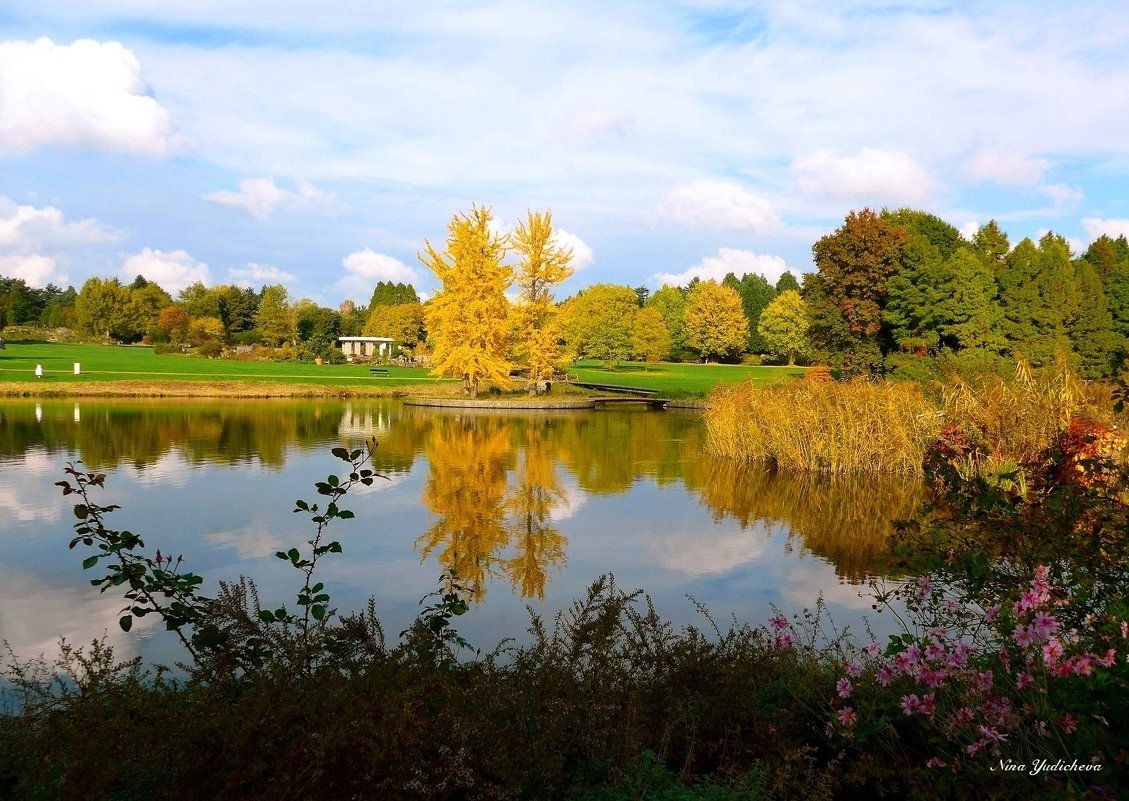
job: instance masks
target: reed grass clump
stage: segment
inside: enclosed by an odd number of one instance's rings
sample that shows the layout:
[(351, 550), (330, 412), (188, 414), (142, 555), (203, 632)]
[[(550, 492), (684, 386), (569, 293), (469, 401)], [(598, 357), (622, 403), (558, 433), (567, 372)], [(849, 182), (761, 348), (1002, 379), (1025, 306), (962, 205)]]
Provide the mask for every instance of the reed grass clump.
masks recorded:
[(1036, 462), (1042, 459), (1042, 455), (1074, 421), (1081, 420), (1106, 427), (1113, 423), (1109, 387), (1098, 384), (1087, 384), (1070, 370), (1065, 359), (1061, 357), (1054, 367), (1035, 372), (1024, 360), (1018, 360), (1014, 377), (1006, 379), (994, 374), (981, 376), (971, 381), (956, 375), (949, 376), (942, 389), (946, 430), (960, 433), (974, 462), (974, 472), (994, 472)]
[(940, 410), (926, 399), (919, 386), (907, 383), (874, 383), (861, 380), (849, 383), (798, 382), (759, 389), (747, 384), (720, 388), (710, 395), (706, 413), (707, 449), (715, 455), (762, 462), (780, 469), (830, 473), (919, 473), (926, 450), (941, 428)]

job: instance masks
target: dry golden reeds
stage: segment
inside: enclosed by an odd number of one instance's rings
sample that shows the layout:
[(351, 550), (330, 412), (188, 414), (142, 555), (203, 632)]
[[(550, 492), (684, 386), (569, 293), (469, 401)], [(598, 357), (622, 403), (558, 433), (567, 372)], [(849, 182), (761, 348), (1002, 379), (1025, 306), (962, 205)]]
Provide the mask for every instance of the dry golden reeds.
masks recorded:
[(797, 382), (760, 389), (747, 385), (720, 388), (710, 396), (706, 414), (707, 448), (715, 455), (765, 462), (782, 469), (834, 473), (859, 472), (920, 473), (926, 448), (935, 438), (941, 426), (940, 410), (928, 402), (917, 385), (906, 383), (873, 383), (860, 380), (852, 383)]

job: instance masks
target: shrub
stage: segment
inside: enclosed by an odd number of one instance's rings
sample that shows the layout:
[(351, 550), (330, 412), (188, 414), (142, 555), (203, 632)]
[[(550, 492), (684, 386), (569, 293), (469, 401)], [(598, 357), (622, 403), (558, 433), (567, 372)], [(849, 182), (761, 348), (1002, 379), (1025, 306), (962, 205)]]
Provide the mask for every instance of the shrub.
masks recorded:
[(221, 342), (213, 339), (209, 339), (200, 343), (196, 350), (198, 355), (208, 358), (215, 358), (221, 356), (223, 352), (223, 346)]

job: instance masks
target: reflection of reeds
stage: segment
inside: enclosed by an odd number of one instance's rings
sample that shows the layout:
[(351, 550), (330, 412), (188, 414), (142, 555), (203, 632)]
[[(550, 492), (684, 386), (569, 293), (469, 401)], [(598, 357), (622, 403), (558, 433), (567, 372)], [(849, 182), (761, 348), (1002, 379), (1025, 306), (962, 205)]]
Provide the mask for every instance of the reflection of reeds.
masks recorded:
[(940, 417), (914, 383), (872, 383), (861, 381), (847, 384), (834, 383), (798, 382), (759, 389), (749, 384), (720, 388), (711, 394), (706, 415), (708, 450), (715, 455), (758, 461), (784, 469), (821, 472), (919, 473), (926, 448), (940, 429)]
[(698, 493), (717, 518), (732, 517), (747, 527), (759, 521), (784, 523), (805, 548), (833, 563), (838, 575), (855, 582), (887, 571), (883, 557), (893, 521), (911, 518), (916, 514), (923, 497), (921, 480), (907, 476), (827, 475), (776, 472), (763, 466), (722, 459), (709, 461), (707, 470), (687, 475), (687, 485)]

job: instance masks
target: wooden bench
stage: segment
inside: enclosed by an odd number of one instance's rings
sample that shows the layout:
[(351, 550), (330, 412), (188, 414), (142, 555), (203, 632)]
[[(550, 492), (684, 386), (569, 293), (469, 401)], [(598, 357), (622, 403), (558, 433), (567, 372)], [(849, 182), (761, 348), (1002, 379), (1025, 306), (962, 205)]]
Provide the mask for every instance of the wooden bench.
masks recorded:
[(370, 374), (375, 377), (388, 377), (390, 371), (386, 368), (378, 367), (374, 367), (369, 370)]

